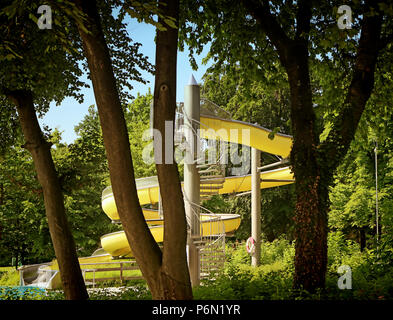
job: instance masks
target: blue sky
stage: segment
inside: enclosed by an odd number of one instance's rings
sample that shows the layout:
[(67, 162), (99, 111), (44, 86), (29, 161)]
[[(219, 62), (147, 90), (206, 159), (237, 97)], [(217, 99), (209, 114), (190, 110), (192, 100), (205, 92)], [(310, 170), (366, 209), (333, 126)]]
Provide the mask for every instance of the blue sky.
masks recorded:
[[(91, 83), (88, 82), (85, 75), (83, 79), (90, 84), (90, 88), (82, 91), (84, 95), (84, 102), (80, 104), (72, 98), (66, 98), (60, 106), (56, 106), (53, 102), (50, 109), (42, 119), (38, 119), (42, 127), (43, 123), (53, 129), (58, 128), (62, 133), (62, 140), (67, 143), (72, 143), (77, 137), (74, 130), (74, 126), (78, 124), (84, 117), (87, 113), (88, 107), (93, 104), (95, 105), (95, 99)], [(195, 57), (198, 64), (198, 71), (192, 70), (188, 57), (188, 51), (186, 47), (184, 52), (178, 52), (177, 73), (177, 102), (183, 101), (184, 87), (188, 82), (192, 73), (197, 81), (201, 82), (202, 77), (209, 65), (202, 65), (201, 60), (207, 55), (208, 49), (207, 47), (200, 56)], [(138, 42), (142, 44), (140, 51), (149, 58), (149, 60), (153, 65), (155, 61), (155, 44), (154, 40), (155, 34), (155, 27), (144, 23), (138, 23), (135, 19), (131, 19), (128, 24), (128, 30), (130, 35), (134, 42)], [(143, 77), (150, 82), (145, 85), (137, 82), (133, 82), (133, 88), (132, 93), (136, 98), (138, 91), (141, 95), (147, 93), (149, 88), (154, 92), (154, 78), (151, 74), (143, 73)]]

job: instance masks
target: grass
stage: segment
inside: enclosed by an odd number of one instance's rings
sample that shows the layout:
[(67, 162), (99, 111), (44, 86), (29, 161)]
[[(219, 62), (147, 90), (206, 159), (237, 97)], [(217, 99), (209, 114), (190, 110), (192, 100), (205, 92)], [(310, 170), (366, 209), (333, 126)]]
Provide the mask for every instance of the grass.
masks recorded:
[[(96, 271), (95, 273), (90, 271), (91, 272), (85, 272), (85, 279), (87, 280), (91, 280), (95, 277), (96, 278), (113, 278), (120, 279), (120, 270), (110, 270), (106, 271)], [(81, 266), (82, 271), (83, 270), (89, 269), (91, 270), (95, 269), (120, 268), (120, 263), (118, 264), (114, 264), (110, 263), (112, 264), (99, 264), (85, 265)], [(122, 272), (122, 276), (125, 277), (138, 277), (142, 276), (141, 271), (139, 270), (123, 270)], [(127, 264), (123, 264), (123, 268), (124, 267), (130, 266)]]
[[(96, 285), (104, 286), (105, 285), (109, 285), (118, 286), (123, 284), (120, 281), (120, 271), (114, 270), (112, 271), (107, 271), (95, 272), (94, 276), (93, 272), (86, 272), (85, 274), (86, 280), (92, 281), (93, 277), (97, 278), (108, 278), (110, 279), (102, 283), (97, 283)], [(8, 287), (19, 286), (19, 271), (12, 267), (0, 267), (0, 286)], [(81, 269), (91, 269), (114, 268), (120, 268), (120, 263), (115, 264), (111, 263), (109, 264), (102, 264), (82, 265)], [(142, 275), (140, 270), (123, 270), (122, 275), (124, 277), (141, 277)], [(122, 266), (127, 266), (127, 263)]]
[[(89, 294), (91, 300), (136, 300), (151, 299), (151, 296), (144, 280), (126, 280), (122, 282), (119, 281), (120, 271), (106, 271), (102, 272), (96, 272), (96, 278), (114, 278), (119, 280), (108, 280), (104, 282), (96, 283), (95, 288), (88, 288)], [(0, 267), (0, 300), (64, 300), (64, 294), (62, 290), (49, 290), (45, 292), (37, 288), (33, 288), (19, 287), (19, 272), (13, 267)], [(121, 264), (96, 264), (92, 265), (82, 266), (82, 269), (107, 268), (119, 268)], [(128, 277), (141, 276), (140, 270), (123, 270), (123, 277)], [(93, 273), (86, 273), (86, 280), (93, 280)]]
[(15, 267), (1, 267), (0, 270), (0, 286), (18, 286), (19, 284), (19, 274), (18, 270), (15, 269)]
[(6, 267), (0, 267), (0, 272), (5, 272), (9, 271), (13, 269), (15, 270), (15, 267), (12, 267), (8, 266)]

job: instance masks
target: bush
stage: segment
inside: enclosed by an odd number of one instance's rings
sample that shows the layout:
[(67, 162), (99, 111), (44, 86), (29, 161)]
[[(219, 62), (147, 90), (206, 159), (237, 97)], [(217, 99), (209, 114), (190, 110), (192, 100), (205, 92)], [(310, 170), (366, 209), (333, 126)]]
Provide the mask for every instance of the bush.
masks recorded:
[(278, 262), (282, 265), (283, 268), (287, 268), (293, 270), (293, 264), (295, 253), (295, 249), (294, 244), (283, 238), (274, 240), (273, 242), (262, 242), (261, 249), (261, 264), (264, 265), (274, 264)]
[(260, 266), (256, 268), (244, 265), (240, 266), (231, 265), (220, 275), (213, 281), (203, 281), (201, 286), (194, 289), (194, 299), (224, 299), (241, 300), (245, 299), (249, 300), (258, 299), (287, 299), (291, 296), (292, 275), (289, 271), (276, 264), (275, 267)]
[(40, 300), (45, 299), (46, 292), (43, 289), (31, 287), (0, 287), (0, 300)]
[[(393, 265), (386, 262), (385, 256), (390, 254), (390, 251), (384, 253), (381, 248), (378, 253), (374, 250), (366, 250), (362, 253), (358, 244), (349, 240), (345, 240), (341, 233), (330, 233), (328, 239), (328, 271), (326, 277), (326, 290), (320, 290), (313, 294), (300, 290), (294, 291), (292, 287), (294, 270), (294, 259), (295, 249), (294, 244), (284, 239), (279, 239), (272, 242), (263, 242), (261, 248), (261, 265), (255, 268), (250, 266), (250, 258), (245, 249), (245, 244), (241, 243), (235, 247), (228, 246), (227, 253), (227, 263), (224, 271), (216, 276), (215, 280), (202, 281), (202, 286), (194, 289), (194, 299), (233, 299), (237, 300), (248, 299), (281, 300), (281, 299), (324, 300), (377, 300), (393, 298), (393, 283), (392, 279)], [(352, 274), (352, 290), (340, 290), (337, 283), (340, 276), (337, 269), (342, 265), (350, 266)]]
[[(345, 238), (341, 232), (331, 232), (328, 237), (328, 270), (326, 284), (327, 298), (344, 299), (393, 299), (393, 282), (390, 277), (393, 271), (393, 267), (389, 258), (392, 248), (388, 245), (380, 246), (379, 250), (373, 249), (366, 249), (361, 253), (359, 244)], [(352, 290), (338, 290), (337, 281), (341, 275), (337, 271), (340, 265), (346, 265), (351, 268), (352, 276)]]
[(216, 279), (203, 281), (201, 286), (194, 289), (194, 299), (231, 299), (240, 300), (265, 299), (269, 300), (284, 299), (289, 299), (291, 292), (293, 273), (293, 263), (294, 249), (293, 245), (284, 239), (280, 239), (271, 243), (263, 242), (261, 248), (261, 265), (255, 268), (250, 266), (250, 256), (246, 251), (244, 242), (235, 247), (231, 246), (227, 246), (227, 263), (225, 268), (222, 273), (216, 275)]
[(0, 275), (0, 286), (15, 286), (19, 285), (19, 271), (13, 268), (9, 268), (9, 269), (2, 271)]

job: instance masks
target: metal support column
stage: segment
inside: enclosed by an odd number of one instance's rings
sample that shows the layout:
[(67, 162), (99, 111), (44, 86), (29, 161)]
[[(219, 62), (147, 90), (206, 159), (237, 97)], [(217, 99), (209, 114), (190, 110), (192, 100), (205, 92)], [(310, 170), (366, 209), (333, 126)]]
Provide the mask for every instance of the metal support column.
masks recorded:
[(252, 254), (252, 258), (251, 262), (252, 266), (257, 266), (260, 264), (261, 248), (261, 195), (260, 186), (261, 182), (260, 175), (260, 171), (257, 169), (260, 165), (261, 154), (259, 150), (252, 148), (251, 151), (251, 236), (255, 242), (255, 248)]
[(191, 282), (192, 286), (198, 286), (200, 282), (200, 263), (199, 250), (195, 245), (193, 240), (200, 235), (200, 214), (199, 210), (200, 198), (200, 180), (198, 171), (196, 165), (196, 161), (198, 153), (199, 141), (198, 133), (200, 116), (200, 88), (192, 75), (189, 84), (185, 86), (184, 99), (184, 125), (186, 129), (186, 140), (190, 148), (187, 148), (185, 153), (184, 176), (185, 210), (190, 226), (190, 231), (188, 241), (188, 259)]

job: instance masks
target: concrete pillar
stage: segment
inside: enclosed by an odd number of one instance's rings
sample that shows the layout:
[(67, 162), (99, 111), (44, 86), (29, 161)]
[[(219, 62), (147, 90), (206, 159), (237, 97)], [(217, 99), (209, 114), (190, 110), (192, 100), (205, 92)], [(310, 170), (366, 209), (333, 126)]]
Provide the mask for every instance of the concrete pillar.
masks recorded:
[(260, 173), (258, 169), (260, 165), (261, 154), (259, 150), (252, 148), (251, 151), (251, 236), (255, 242), (255, 248), (253, 253), (251, 262), (252, 266), (257, 266), (260, 264), (261, 250), (261, 199), (260, 186), (261, 182)]
[[(190, 223), (191, 233), (191, 237), (200, 236), (200, 216), (199, 207), (191, 204), (191, 203), (199, 205), (200, 203), (200, 180), (195, 161), (197, 158), (199, 143), (199, 137), (195, 136), (199, 129), (200, 111), (200, 88), (192, 75), (189, 84), (185, 86), (184, 99), (184, 125), (186, 129), (186, 141), (191, 147), (189, 150), (188, 147), (185, 154), (184, 175), (185, 212), (186, 210), (187, 219)], [(200, 282), (200, 262), (199, 251), (190, 237), (188, 240), (188, 258), (190, 275), (192, 286), (198, 286)], [(191, 120), (196, 120), (196, 122)]]

